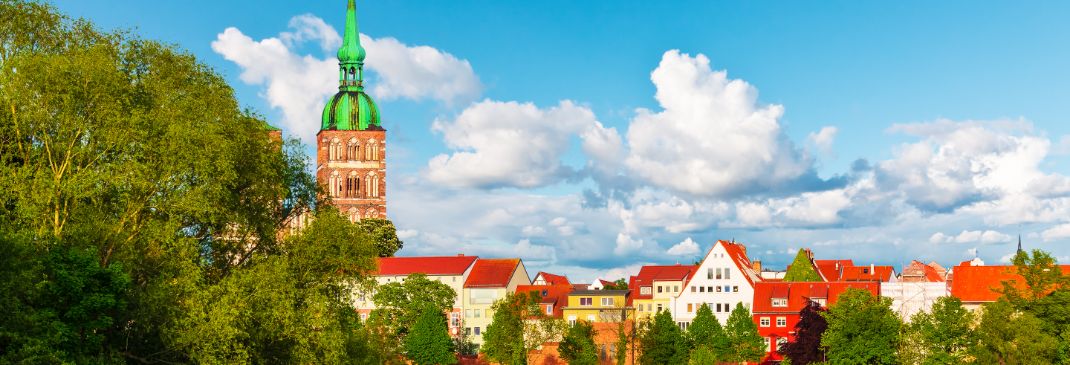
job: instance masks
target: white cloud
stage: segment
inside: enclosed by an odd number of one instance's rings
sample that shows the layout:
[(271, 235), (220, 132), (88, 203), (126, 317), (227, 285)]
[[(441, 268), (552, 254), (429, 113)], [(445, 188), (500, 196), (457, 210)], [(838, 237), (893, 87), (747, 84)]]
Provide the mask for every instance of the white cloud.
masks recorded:
[(1041, 236), (1045, 242), (1059, 240), (1063, 239), (1070, 238), (1070, 223), (1065, 223), (1058, 225), (1054, 226), (1045, 230), (1041, 234)]
[(997, 231), (989, 230), (964, 230), (957, 235), (953, 236), (946, 235), (940, 232), (935, 233), (929, 238), (929, 242), (934, 244), (943, 243), (971, 243), (990, 244), (1011, 242), (1014, 237)]
[(698, 254), (700, 250), (699, 246), (690, 236), (683, 241), (675, 245), (668, 249), (666, 253), (673, 256), (689, 256)]
[(567, 151), (571, 137), (588, 130), (600, 128), (593, 113), (587, 108), (564, 100), (556, 106), (544, 110), (531, 103), (505, 102), (486, 100), (467, 107), (454, 121), (435, 120), (432, 128), (442, 134), (447, 145), (455, 151), (450, 154), (439, 154), (428, 162), (427, 175), (432, 181), (450, 186), (484, 188), (509, 187), (530, 188), (544, 186), (557, 182), (573, 173), (568, 167), (562, 165), (561, 158)]
[(779, 105), (760, 105), (757, 100), (757, 89), (742, 80), (728, 79), (726, 71), (712, 71), (707, 57), (700, 54), (694, 57), (672, 50), (665, 53), (659, 65), (650, 76), (657, 90), (656, 99), (663, 110), (659, 112), (640, 109), (628, 128), (627, 139), (630, 152), (625, 160), (631, 174), (654, 185), (682, 193), (704, 196), (730, 196), (741, 193), (766, 190), (794, 183), (813, 173), (811, 159), (800, 152), (784, 134), (779, 124), (784, 108)]
[[(319, 128), (322, 109), (328, 97), (337, 91), (338, 79), (337, 60), (333, 56), (342, 39), (331, 26), (316, 16), (306, 14), (293, 17), (289, 23), (290, 30), (275, 36), (256, 41), (232, 26), (224, 30), (211, 45), (213, 50), (241, 68), (241, 82), (264, 87), (262, 97), (266, 99), (270, 106), (281, 111), (283, 116), (282, 127), (307, 143), (312, 143)], [(381, 101), (399, 98), (418, 100), (432, 99), (451, 104), (475, 99), (482, 89), (478, 79), (467, 61), (428, 46), (408, 46), (393, 38), (372, 38), (362, 35), (361, 41), (368, 53), (366, 65), (376, 78), (368, 81), (372, 95)], [(317, 42), (326, 58), (299, 53), (298, 49), (304, 42)]]
[(642, 239), (633, 239), (630, 235), (623, 233), (618, 233), (616, 241), (616, 246), (614, 249), (614, 253), (618, 255), (624, 255), (638, 250), (643, 247), (644, 243)]
[(807, 140), (816, 147), (820, 151), (825, 154), (830, 154), (833, 142), (838, 131), (838, 128), (834, 126), (825, 126), (817, 132), (811, 132), (808, 136)]

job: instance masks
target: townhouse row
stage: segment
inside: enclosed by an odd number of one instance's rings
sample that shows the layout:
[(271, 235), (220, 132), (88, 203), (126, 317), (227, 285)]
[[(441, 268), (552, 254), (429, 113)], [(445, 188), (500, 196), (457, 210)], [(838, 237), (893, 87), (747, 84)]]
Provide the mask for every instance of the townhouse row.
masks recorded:
[[(790, 282), (784, 280), (786, 271), (764, 269), (759, 261), (750, 261), (744, 244), (724, 240), (716, 242), (697, 265), (650, 265), (641, 267), (637, 274), (628, 278), (626, 289), (605, 289), (613, 283), (599, 280), (592, 284), (575, 284), (564, 276), (540, 272), (531, 280), (521, 259), (488, 259), (462, 255), (446, 257), (397, 257), (380, 259), (375, 279), (380, 284), (400, 281), (413, 273), (422, 273), (453, 288), (459, 295), (449, 315), (450, 334), (467, 331), (475, 344), (482, 345), (484, 332), (494, 316), (491, 307), (495, 301), (513, 292), (538, 292), (541, 297), (540, 307), (547, 315), (574, 323), (580, 320), (600, 324), (647, 318), (666, 310), (683, 330), (689, 326), (701, 305), (708, 305), (719, 322), (725, 324), (733, 308), (740, 304), (749, 310), (761, 336), (766, 339), (767, 353), (763, 363), (775, 363), (781, 360), (775, 349), (792, 339), (800, 311), (810, 302), (826, 307), (834, 305), (840, 294), (852, 288), (891, 298), (894, 309), (905, 321), (919, 311), (928, 310), (936, 299), (950, 295), (960, 298), (968, 309), (976, 309), (985, 303), (997, 300), (1002, 282), (1008, 280), (1024, 283), (1013, 266), (987, 266), (979, 259), (965, 261), (948, 270), (934, 262), (924, 263), (915, 260), (898, 274), (893, 266), (857, 265), (850, 259), (823, 260), (815, 258), (812, 252), (804, 250), (808, 262), (821, 279), (813, 282)], [(369, 293), (357, 293), (355, 306), (363, 319), (375, 307)], [(602, 351), (613, 350), (611, 341), (602, 345)], [(1070, 274), (1070, 265), (1064, 265), (1063, 271)]]

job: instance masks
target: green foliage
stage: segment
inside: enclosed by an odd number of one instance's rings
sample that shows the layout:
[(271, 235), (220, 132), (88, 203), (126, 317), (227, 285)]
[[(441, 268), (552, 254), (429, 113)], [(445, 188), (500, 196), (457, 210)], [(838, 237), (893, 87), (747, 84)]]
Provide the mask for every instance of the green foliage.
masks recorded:
[(406, 357), (416, 364), (421, 365), (450, 364), (456, 363), (457, 359), (453, 352), (453, 343), (448, 333), (447, 320), (442, 311), (437, 308), (425, 307), (412, 329), (404, 341), (404, 347), (406, 351)]
[(585, 321), (580, 321), (569, 328), (559, 345), (559, 351), (561, 358), (567, 361), (571, 365), (591, 365), (598, 364), (598, 350), (594, 342), (594, 330), (591, 324)]
[(1008, 281), (1003, 283), (1004, 294), (1013, 302), (1019, 302), (1025, 300), (1036, 300), (1042, 298), (1058, 288), (1070, 285), (1070, 278), (1063, 275), (1053, 256), (1046, 252), (1039, 250), (1033, 250), (1031, 254), (1024, 251), (1019, 251), (1012, 260), (1012, 264), (1016, 266), (1017, 271), (1023, 278), (1026, 284), (1025, 291), (1021, 290)]
[(790, 282), (815, 282), (822, 281), (820, 274), (817, 272), (809, 255), (809, 251), (805, 249), (800, 249), (791, 264), (788, 268), (783, 281)]
[(643, 336), (641, 340), (642, 353), (639, 359), (640, 363), (644, 365), (665, 364), (680, 364), (687, 363), (690, 350), (690, 346), (684, 336), (671, 317), (668, 311), (659, 311), (654, 317), (653, 322)]
[(615, 280), (611, 285), (607, 285), (602, 289), (607, 290), (627, 290), (628, 288), (628, 283), (622, 278)]
[(626, 322), (630, 324), (632, 330), (630, 332), (625, 320), (618, 323), (617, 334), (617, 339), (615, 343), (616, 353), (614, 354), (617, 365), (625, 365), (627, 358), (627, 353), (630, 341), (631, 342), (629, 334), (634, 337), (635, 333), (634, 328), (634, 322)]
[(759, 362), (765, 354), (765, 340), (759, 335), (757, 327), (753, 320), (749, 310), (742, 305), (742, 303), (738, 303), (730, 314), (726, 324), (725, 332), (729, 340), (730, 346), (726, 359), (727, 361), (736, 362)]
[(385, 325), (388, 333), (397, 338), (400, 343), (409, 331), (408, 325), (416, 323), (423, 311), (427, 308), (433, 308), (442, 313), (452, 309), (457, 297), (456, 291), (448, 285), (435, 280), (428, 279), (425, 274), (414, 274), (407, 277), (404, 281), (387, 283), (379, 286), (372, 298), (378, 308), (373, 311), (372, 316), (379, 317), (383, 319), (380, 323)]
[[(9, 313), (0, 330), (0, 362), (85, 363), (131, 362), (148, 363), (383, 363), (385, 359), (370, 342), (380, 339), (361, 327), (349, 302), (350, 285), (371, 271), (376, 251), (368, 235), (316, 201), (318, 189), (299, 143), (273, 141), (263, 131), (264, 120), (253, 113), (241, 110), (224, 78), (186, 52), (127, 33), (101, 33), (88, 22), (68, 20), (46, 4), (9, 0), (0, 2), (0, 116), (0, 251), (14, 255), (2, 268), (0, 302)], [(303, 212), (312, 212), (316, 218), (304, 232), (286, 237), (283, 223)]]
[(868, 291), (852, 288), (841, 294), (837, 302), (824, 314), (829, 326), (822, 337), (821, 344), (825, 347), (828, 360), (833, 363), (897, 364), (897, 347), (902, 324), (899, 318), (891, 309), (891, 298), (874, 296)]
[(714, 316), (708, 304), (703, 303), (697, 311), (696, 316), (687, 329), (689, 338), (695, 349), (704, 348), (712, 353), (711, 354), (717, 361), (725, 358), (730, 346), (729, 340), (723, 328), (719, 322)]
[(689, 362), (690, 365), (709, 365), (718, 363), (721, 359), (708, 345), (697, 345), (695, 349), (691, 352)]
[(391, 257), (404, 246), (404, 242), (398, 238), (394, 224), (390, 220), (377, 218), (365, 218), (357, 222), (357, 225), (368, 235), (373, 238), (377, 253), (379, 257)]
[(492, 308), (494, 314), (492, 322), (487, 328), (484, 334), (484, 343), (480, 350), (490, 359), (501, 364), (510, 365), (521, 365), (527, 363), (527, 353), (532, 347), (525, 343), (525, 318), (543, 313), (538, 307), (539, 295), (533, 291), (526, 293), (511, 293), (495, 302)]
[(1043, 322), (1030, 313), (1016, 310), (1011, 303), (1002, 300), (985, 305), (982, 313), (980, 322), (976, 328), (977, 344), (971, 352), (978, 364), (1055, 364), (1058, 353), (1059, 339), (1037, 329), (1043, 326)]
[(967, 352), (973, 346), (975, 341), (971, 327), (973, 323), (973, 314), (962, 306), (961, 301), (954, 297), (940, 297), (933, 305), (930, 312), (920, 312), (912, 317), (909, 331), (918, 341), (914, 344), (919, 348), (923, 364), (960, 364), (968, 362), (970, 358)]
[(818, 304), (811, 302), (801, 311), (799, 321), (795, 324), (794, 339), (779, 348), (778, 352), (783, 355), (793, 363), (799, 365), (804, 365), (823, 362), (825, 358), (825, 354), (821, 347), (821, 339), (829, 324), (823, 315), (825, 311)]

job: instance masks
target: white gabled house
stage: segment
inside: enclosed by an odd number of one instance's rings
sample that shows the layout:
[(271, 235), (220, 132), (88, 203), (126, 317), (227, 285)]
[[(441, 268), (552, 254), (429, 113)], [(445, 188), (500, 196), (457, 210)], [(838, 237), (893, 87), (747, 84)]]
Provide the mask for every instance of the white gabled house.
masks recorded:
[(747, 256), (745, 247), (739, 243), (718, 240), (708, 252), (696, 270), (672, 302), (672, 314), (674, 319), (682, 328), (686, 328), (694, 318), (699, 307), (704, 303), (709, 305), (715, 316), (724, 325), (734, 307), (740, 302), (749, 310), (752, 306), (754, 283), (763, 280)]

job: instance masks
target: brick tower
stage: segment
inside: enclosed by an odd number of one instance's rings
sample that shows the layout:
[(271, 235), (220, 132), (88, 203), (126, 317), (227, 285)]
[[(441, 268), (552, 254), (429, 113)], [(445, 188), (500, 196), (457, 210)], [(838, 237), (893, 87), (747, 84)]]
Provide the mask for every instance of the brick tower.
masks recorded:
[(385, 181), (385, 130), (381, 126), (378, 110), (370, 96), (365, 93), (363, 85), (363, 64), (366, 54), (364, 49), (360, 44), (354, 0), (349, 0), (346, 15), (346, 22), (342, 45), (337, 54), (339, 62), (339, 90), (325, 106), (322, 116), (321, 130), (317, 133), (317, 181), (326, 186), (333, 205), (343, 214), (355, 221), (365, 218), (386, 218)]

